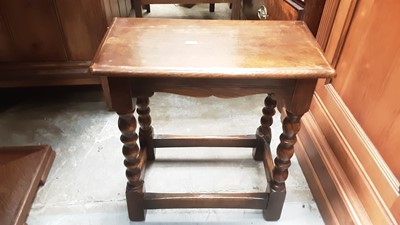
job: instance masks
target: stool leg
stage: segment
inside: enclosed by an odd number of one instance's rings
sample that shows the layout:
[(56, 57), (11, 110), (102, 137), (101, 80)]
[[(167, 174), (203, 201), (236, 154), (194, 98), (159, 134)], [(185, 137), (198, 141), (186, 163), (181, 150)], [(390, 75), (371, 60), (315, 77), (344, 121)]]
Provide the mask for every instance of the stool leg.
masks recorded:
[(139, 18), (143, 17), (142, 11), (142, 7), (141, 0), (132, 0), (133, 2), (135, 13), (135, 17)]
[(145, 8), (148, 14), (149, 13), (151, 12), (150, 5), (151, 4), (147, 4), (143, 6), (144, 10)]
[(235, 0), (232, 2), (231, 19), (234, 20), (239, 20), (240, 18), (241, 1), (239, 0)]
[(140, 126), (139, 132), (139, 136), (140, 144), (141, 148), (146, 148), (147, 154), (147, 160), (151, 160), (149, 161), (155, 160), (155, 152), (153, 142), (153, 128), (151, 125), (151, 120), (149, 104), (149, 97), (138, 97), (136, 102), (137, 106), (138, 119)]
[(258, 141), (258, 145), (254, 148), (253, 149), (253, 156), (254, 160), (260, 161), (263, 160), (265, 148), (264, 147), (265, 144), (270, 144), (271, 140), (271, 130), (270, 126), (271, 126), (273, 122), (273, 118), (272, 118), (275, 113), (275, 109), (277, 102), (273, 99), (272, 94), (270, 94), (265, 98), (264, 103), (265, 107), (262, 109), (263, 115), (260, 120), (261, 126), (259, 126), (256, 132), (256, 137)]
[(126, 176), (128, 180), (126, 191), (129, 218), (134, 221), (142, 221), (145, 219), (143, 187), (143, 181), (141, 178), (142, 170), (144, 166), (146, 159), (146, 152), (141, 150), (137, 144), (138, 134), (137, 136), (136, 129), (137, 123), (132, 111), (127, 113), (118, 113), (119, 117), (118, 126), (122, 134), (121, 135), (120, 139), (123, 144), (123, 154), (125, 158), (124, 163), (126, 167)]
[(277, 156), (274, 161), (273, 175), (271, 182), (271, 192), (269, 201), (267, 207), (264, 211), (264, 218), (267, 220), (278, 220), (280, 217), (286, 193), (286, 189), (285, 182), (288, 176), (288, 170), (291, 164), (290, 160), (294, 153), (294, 145), (297, 140), (296, 136), (300, 129), (300, 120), (302, 115), (295, 115), (288, 111), (286, 111), (287, 115), (282, 124), (283, 132), (280, 136), (280, 143), (277, 148)]
[(209, 12), (214, 12), (215, 10), (215, 3), (210, 3), (209, 6)]

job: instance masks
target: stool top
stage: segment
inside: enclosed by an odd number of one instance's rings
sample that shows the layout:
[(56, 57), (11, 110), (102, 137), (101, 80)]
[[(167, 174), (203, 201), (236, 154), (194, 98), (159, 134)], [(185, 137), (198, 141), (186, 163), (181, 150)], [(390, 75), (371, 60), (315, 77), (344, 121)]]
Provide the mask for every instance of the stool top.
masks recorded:
[(274, 78), (278, 79), (307, 78), (329, 78), (335, 76), (335, 71), (326, 60), (316, 41), (304, 23), (300, 21), (260, 21), (238, 20), (201, 20), (167, 19), (125, 18), (116, 18), (104, 38), (94, 58), (90, 71), (92, 75), (106, 76), (191, 78)]

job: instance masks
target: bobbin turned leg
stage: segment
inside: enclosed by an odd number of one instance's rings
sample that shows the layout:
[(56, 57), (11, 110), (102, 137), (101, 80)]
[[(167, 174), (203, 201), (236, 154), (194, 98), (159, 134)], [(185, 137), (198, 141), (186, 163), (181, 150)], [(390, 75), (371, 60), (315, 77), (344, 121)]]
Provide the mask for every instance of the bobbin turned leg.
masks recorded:
[(126, 167), (126, 176), (128, 180), (126, 190), (128, 212), (130, 220), (137, 221), (142, 221), (145, 219), (143, 187), (142, 170), (144, 168), (146, 159), (146, 151), (140, 149), (137, 143), (138, 136), (136, 132), (137, 123), (133, 113), (135, 108), (132, 102), (130, 87), (128, 82), (122, 78), (108, 78), (110, 88), (112, 109), (116, 111), (119, 116), (118, 122), (118, 126), (121, 132), (121, 136), (120, 139), (123, 145), (122, 151), (125, 158), (124, 163)]
[(293, 147), (296, 142), (296, 135), (300, 129), (300, 120), (301, 116), (297, 116), (287, 111), (287, 117), (283, 121), (282, 127), (284, 132), (280, 136), (280, 143), (277, 148), (277, 156), (274, 161), (275, 165), (272, 172), (271, 191), (268, 203), (267, 210), (264, 210), (264, 217), (268, 220), (279, 220), (283, 205), (286, 194), (286, 187), (285, 182), (288, 176), (288, 169), (291, 164), (290, 160), (294, 153), (294, 147)]
[(139, 134), (140, 145), (142, 149), (145, 148), (147, 152), (147, 160), (155, 160), (155, 153), (153, 141), (153, 128), (151, 125), (151, 120), (149, 104), (149, 97), (138, 97), (136, 103), (137, 107), (138, 119), (140, 125)]
[(272, 118), (275, 113), (275, 109), (277, 102), (273, 98), (272, 94), (270, 94), (265, 98), (264, 103), (265, 107), (262, 109), (263, 115), (261, 118), (260, 122), (261, 124), (258, 128), (256, 132), (257, 144), (256, 148), (253, 148), (253, 156), (254, 160), (261, 161), (264, 159), (265, 144), (270, 144), (271, 140), (271, 128), (270, 128), (273, 122), (273, 118)]
[(144, 208), (143, 181), (141, 178), (142, 169), (144, 165), (146, 158), (146, 152), (140, 149), (137, 143), (138, 136), (135, 131), (136, 129), (136, 120), (134, 116), (133, 117), (133, 112), (125, 113), (124, 114), (118, 113), (119, 115), (118, 125), (121, 132), (121, 142), (124, 144), (123, 149), (123, 154), (125, 157), (124, 164), (126, 167), (126, 176), (128, 180), (126, 191), (127, 200), (129, 217), (131, 220), (138, 221), (142, 221), (145, 219), (144, 214)]
[(294, 153), (294, 146), (297, 140), (296, 136), (300, 129), (300, 122), (302, 115), (309, 110), (313, 94), (317, 80), (315, 79), (307, 79), (303, 80), (297, 80), (295, 88), (291, 98), (285, 99), (286, 116), (282, 123), (283, 132), (280, 136), (280, 143), (277, 148), (277, 155), (274, 161), (274, 167), (272, 170), (272, 178), (270, 182), (270, 192), (267, 207), (263, 212), (265, 219), (271, 221), (278, 220), (281, 214), (286, 194), (286, 187), (285, 182), (288, 177), (288, 170), (291, 164), (290, 160)]

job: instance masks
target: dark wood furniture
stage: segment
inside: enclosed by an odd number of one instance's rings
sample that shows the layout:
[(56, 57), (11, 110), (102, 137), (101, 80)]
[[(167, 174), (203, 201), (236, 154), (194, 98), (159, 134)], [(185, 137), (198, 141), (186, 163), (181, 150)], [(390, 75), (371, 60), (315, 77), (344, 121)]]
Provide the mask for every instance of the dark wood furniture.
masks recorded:
[[(119, 18), (114, 21), (100, 47), (90, 68), (92, 75), (108, 77), (113, 108), (119, 115), (118, 127), (122, 133), (121, 137), (128, 181), (126, 191), (129, 216), (131, 220), (145, 220), (145, 209), (164, 208), (202, 208), (206, 207), (225, 208), (256, 208), (264, 210), (264, 215), (267, 220), (277, 220), (280, 216), (286, 193), (285, 181), (287, 177), (297, 133), (300, 128), (300, 118), (309, 108), (316, 83), (318, 78), (332, 78), (335, 73), (325, 59), (312, 35), (303, 22), (285, 21), (222, 21)], [(252, 147), (254, 159), (263, 161), (269, 185), (266, 191), (261, 193), (237, 193), (233, 194), (219, 193), (208, 194), (144, 193), (143, 187), (144, 172), (146, 161), (155, 160), (155, 148), (173, 147), (183, 147), (209, 146), (214, 147)], [(214, 96), (227, 98), (262, 93), (269, 93), (265, 100), (261, 124), (254, 135), (219, 137), (193, 137), (164, 135), (154, 136), (150, 117), (149, 98), (155, 92), (167, 92), (197, 97)], [(272, 159), (269, 147), (271, 139), (271, 126), (277, 100), (285, 107), (287, 116), (283, 121), (283, 131), (275, 160)], [(140, 127), (138, 136), (136, 132), (137, 123), (134, 114), (136, 104)], [(139, 138), (140, 146), (136, 142)]]
[(256, 20), (260, 19), (263, 20), (301, 20), (305, 22), (312, 33), (316, 36), (320, 22), (325, 3), (325, 0), (259, 0), (243, 0), (243, 5), (242, 9), (243, 13), (245, 19)]
[(108, 89), (106, 82), (102, 82), (99, 78), (88, 76), (88, 68), (101, 40), (113, 18), (117, 16), (129, 16), (132, 7), (129, 0), (78, 0), (74, 1), (62, 0), (53, 1), (43, 0), (32, 1), (28, 0), (16, 0), (12, 1), (0, 1), (0, 88), (36, 86), (83, 85), (102, 84), (106, 94)]
[(39, 186), (44, 184), (55, 157), (55, 153), (50, 146), (25, 146), (23, 147), (0, 147), (0, 189), (0, 224), (9, 225), (20, 225), (25, 224), (26, 219)]
[(236, 19), (236, 20), (240, 19), (241, 4), (241, 0), (132, 0), (134, 6), (135, 12), (135, 16), (138, 17), (143, 17), (142, 10), (142, 8), (144, 5), (148, 12), (150, 11), (150, 4), (172, 4), (176, 3), (183, 4), (189, 4), (206, 3), (210, 3), (210, 7), (209, 8), (210, 12), (214, 12), (215, 6), (214, 2), (215, 3), (230, 3), (232, 11), (231, 16), (232, 19)]
[(0, 87), (42, 86), (55, 85), (100, 84), (100, 79), (87, 77), (88, 66), (107, 28), (106, 18), (101, 1), (97, 0), (81, 0), (73, 2), (63, 0), (57, 1), (38, 0), (34, 3), (26, 0), (18, 0), (14, 1), (0, 1)]

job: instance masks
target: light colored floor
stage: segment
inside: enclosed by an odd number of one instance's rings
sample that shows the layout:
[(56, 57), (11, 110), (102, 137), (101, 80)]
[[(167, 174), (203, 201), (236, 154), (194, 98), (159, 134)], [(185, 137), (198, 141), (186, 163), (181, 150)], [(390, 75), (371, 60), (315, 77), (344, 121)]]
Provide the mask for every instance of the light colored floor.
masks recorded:
[[(98, 88), (64, 88), (59, 91), (51, 89), (46, 90), (39, 96), (27, 93), (28, 98), (4, 107), (0, 114), (0, 142), (4, 146), (50, 144), (57, 154), (46, 184), (39, 190), (28, 219), (28, 225), (129, 224), (144, 224), (130, 222), (127, 214), (124, 194), (126, 181), (117, 125), (117, 116), (112, 112), (107, 111)], [(180, 149), (158, 150), (157, 155), (157, 162), (148, 166), (146, 172), (145, 187), (147, 191), (180, 192), (250, 192), (265, 191), (266, 183), (262, 163), (254, 162), (251, 157), (251, 149)], [(151, 100), (153, 123), (156, 133), (187, 134), (253, 134), (259, 123), (264, 94), (232, 99), (204, 98), (198, 99), (167, 94), (157, 93)], [(281, 219), (277, 222), (265, 222), (262, 217), (261, 210), (221, 209), (173, 209), (147, 210), (146, 224), (303, 224), (311, 225), (324, 224), (298, 163), (294, 157), (287, 184), (288, 192)], [(275, 134), (280, 133), (279, 119), (276, 115), (273, 130)], [(272, 142), (272, 149), (276, 147), (279, 135), (275, 135)]]
[[(170, 18), (179, 19), (177, 18), (184, 19), (214, 19), (229, 20), (231, 17), (231, 11), (228, 3), (216, 3), (215, 6), (215, 12), (211, 13), (209, 11), (209, 4), (184, 5), (174, 4), (153, 4), (149, 7), (151, 7), (151, 12), (147, 14), (146, 10), (143, 10), (143, 17), (148, 18)], [(132, 16), (134, 16), (134, 13), (132, 9)]]

